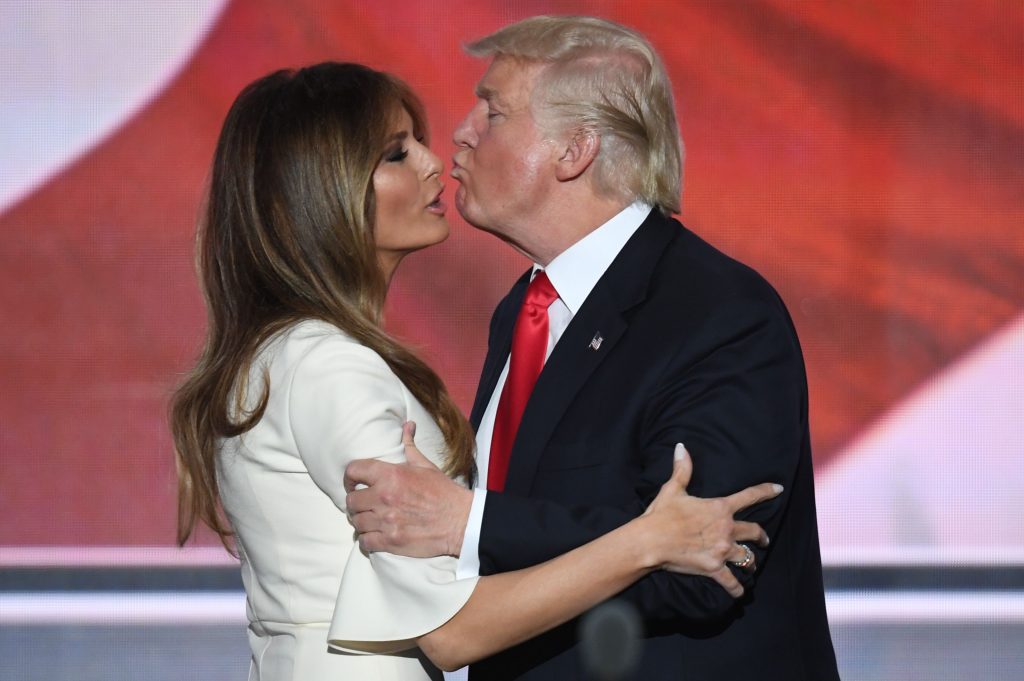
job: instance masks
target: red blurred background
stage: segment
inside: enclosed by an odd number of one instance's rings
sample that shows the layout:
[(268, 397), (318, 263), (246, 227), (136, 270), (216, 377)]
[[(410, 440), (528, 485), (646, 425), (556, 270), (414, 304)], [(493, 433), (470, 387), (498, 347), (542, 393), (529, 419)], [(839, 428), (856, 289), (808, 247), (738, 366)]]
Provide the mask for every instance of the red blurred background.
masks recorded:
[[(192, 266), (192, 239), (216, 135), (229, 105), (243, 85), (274, 69), (326, 60), (358, 61), (395, 73), (410, 82), (426, 101), (436, 153), (451, 157), (450, 131), (473, 102), (472, 90), (485, 65), (462, 54), (459, 45), (524, 16), (543, 13), (595, 14), (628, 24), (647, 34), (664, 58), (674, 84), (687, 153), (683, 221), (713, 244), (760, 270), (779, 290), (795, 317), (809, 368), (815, 457), (819, 474), (842, 460), (858, 437), (973, 350), (1019, 319), (1024, 307), (1024, 4), (994, 0), (955, 2), (865, 0), (853, 3), (752, 0), (543, 2), (237, 1), (227, 2), (164, 87), (120, 119), (109, 133), (0, 208), (0, 382), (0, 545), (167, 545), (174, 539), (174, 466), (165, 415), (168, 394), (197, 352), (205, 317)], [(444, 245), (407, 259), (393, 286), (387, 314), (389, 328), (421, 349), (468, 411), (482, 359), (490, 310), (528, 263), (495, 239), (468, 227), (452, 211), (453, 235)], [(116, 84), (120, 70), (113, 63), (103, 76)], [(17, 173), (18, 158), (10, 157), (3, 172)]]

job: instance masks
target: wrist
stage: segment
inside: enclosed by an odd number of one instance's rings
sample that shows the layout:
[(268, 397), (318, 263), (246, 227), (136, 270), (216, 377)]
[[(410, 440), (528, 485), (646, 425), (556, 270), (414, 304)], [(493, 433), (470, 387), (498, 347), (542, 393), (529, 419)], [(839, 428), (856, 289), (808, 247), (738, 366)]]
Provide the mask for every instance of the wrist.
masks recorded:
[(449, 530), (448, 547), (449, 545), (449, 555), (456, 557), (460, 557), (473, 500), (473, 494), (472, 490), (466, 489), (460, 489), (456, 512), (452, 514), (453, 518), (453, 523)]
[(630, 545), (634, 548), (631, 552), (636, 561), (635, 568), (646, 574), (662, 568), (666, 560), (662, 548), (664, 539), (650, 515), (645, 515), (636, 518), (628, 523), (627, 527), (631, 532)]

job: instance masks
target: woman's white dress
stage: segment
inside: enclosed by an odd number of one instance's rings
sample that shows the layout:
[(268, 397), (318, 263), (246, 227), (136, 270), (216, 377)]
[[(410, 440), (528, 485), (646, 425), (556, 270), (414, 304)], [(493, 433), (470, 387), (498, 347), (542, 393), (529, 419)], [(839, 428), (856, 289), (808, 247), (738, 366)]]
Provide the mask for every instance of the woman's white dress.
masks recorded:
[(415, 647), (415, 639), (445, 623), (467, 602), (477, 579), (455, 580), (456, 558), (411, 559), (387, 554), (363, 555), (346, 518), (343, 479), (346, 464), (357, 458), (375, 458), (391, 462), (405, 462), (400, 432), (406, 419), (417, 422), (416, 446), (436, 464), (443, 458), (444, 440), (435, 422), (378, 355), (323, 321), (303, 321), (275, 338), (260, 352), (249, 376), (249, 403), (260, 393), (265, 369), (270, 381), (269, 401), (261, 421), (247, 433), (224, 441), (218, 461), (220, 494), (237, 539), (247, 600), (248, 634), (253, 656), (249, 680), (270, 681), (362, 680), (410, 681), (440, 677)]

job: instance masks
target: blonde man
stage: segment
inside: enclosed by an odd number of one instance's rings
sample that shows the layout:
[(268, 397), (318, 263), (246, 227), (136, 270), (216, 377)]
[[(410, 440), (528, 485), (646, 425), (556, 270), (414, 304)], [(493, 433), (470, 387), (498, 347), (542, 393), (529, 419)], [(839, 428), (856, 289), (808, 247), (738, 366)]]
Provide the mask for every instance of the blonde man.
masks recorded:
[[(476, 89), (477, 101), (455, 132), (456, 206), (468, 222), (499, 237), (535, 263), (497, 307), (471, 422), (477, 429), (478, 488), (470, 494), (429, 468), (358, 462), (347, 470), (347, 485), (370, 484), (348, 498), (363, 548), (409, 555), (459, 554), (463, 574), (502, 572), (545, 561), (624, 523), (642, 511), (670, 470), (673, 442), (685, 442), (696, 463), (691, 493), (718, 497), (766, 479), (783, 483), (786, 493), (744, 515), (762, 524), (773, 541), (769, 549), (740, 547), (747, 558), (728, 565), (748, 590), (738, 602), (711, 580), (658, 572), (622, 593), (640, 612), (647, 632), (636, 678), (714, 680), (746, 677), (792, 681), (838, 679), (825, 610), (815, 512), (804, 365), (796, 335), (781, 299), (758, 274), (714, 249), (668, 216), (680, 209), (682, 154), (669, 80), (655, 51), (639, 33), (611, 22), (587, 17), (533, 17), (468, 45), (469, 54), (492, 61)], [(570, 624), (471, 667), (471, 679), (568, 679), (582, 676), (574, 626)], [(743, 568), (756, 556), (757, 572)]]

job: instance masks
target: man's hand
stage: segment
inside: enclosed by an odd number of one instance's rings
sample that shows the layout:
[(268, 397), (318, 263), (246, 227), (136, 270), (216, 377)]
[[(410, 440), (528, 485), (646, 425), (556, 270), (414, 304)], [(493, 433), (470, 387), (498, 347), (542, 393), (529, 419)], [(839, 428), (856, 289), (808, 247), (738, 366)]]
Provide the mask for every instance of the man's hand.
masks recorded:
[[(415, 423), (407, 422), (402, 430), (407, 464), (391, 464), (371, 459), (357, 459), (346, 467), (344, 482), (349, 520), (359, 534), (359, 545), (366, 553), (379, 551), (414, 557), (430, 557), (442, 555), (459, 555), (474, 493), (450, 479), (417, 449), (414, 442)], [(356, 489), (356, 485), (366, 485), (366, 488)]]

